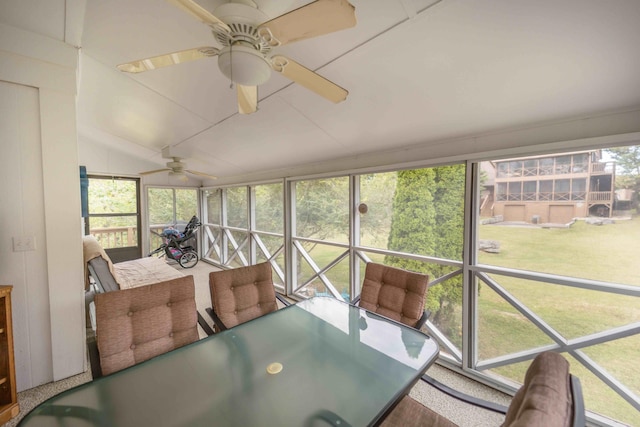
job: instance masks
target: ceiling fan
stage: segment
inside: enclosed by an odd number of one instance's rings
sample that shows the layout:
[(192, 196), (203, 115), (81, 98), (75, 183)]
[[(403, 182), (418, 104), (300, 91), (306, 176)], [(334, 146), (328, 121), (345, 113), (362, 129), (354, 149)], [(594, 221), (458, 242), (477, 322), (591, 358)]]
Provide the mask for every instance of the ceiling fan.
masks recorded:
[(223, 74), (236, 84), (239, 110), (240, 114), (249, 114), (257, 111), (257, 87), (268, 80), (273, 70), (334, 103), (345, 101), (348, 91), (287, 57), (272, 53), (272, 49), (294, 42), (356, 26), (355, 7), (346, 0), (318, 0), (270, 20), (252, 0), (238, 0), (218, 6), (215, 10), (215, 15), (203, 8), (192, 0), (167, 0), (188, 12), (211, 28), (215, 38), (223, 47), (219, 49), (211, 46), (194, 48), (117, 65), (118, 69), (125, 72), (136, 73), (203, 58), (218, 56), (218, 67)]
[(166, 168), (142, 172), (138, 173), (141, 175), (148, 175), (168, 171), (170, 176), (176, 176), (180, 177), (184, 181), (188, 180), (187, 173), (194, 175), (211, 179), (217, 179), (217, 176), (210, 175), (205, 173), (192, 170), (186, 169), (186, 164), (181, 161), (183, 159), (180, 157), (171, 157), (172, 161), (166, 163)]

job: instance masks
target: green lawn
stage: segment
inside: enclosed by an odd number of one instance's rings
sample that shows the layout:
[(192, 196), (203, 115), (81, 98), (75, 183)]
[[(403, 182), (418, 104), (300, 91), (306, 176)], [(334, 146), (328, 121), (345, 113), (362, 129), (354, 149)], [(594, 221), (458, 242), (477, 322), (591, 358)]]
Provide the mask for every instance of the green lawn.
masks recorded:
[[(637, 271), (640, 261), (640, 219), (600, 226), (588, 225), (580, 221), (565, 229), (548, 229), (527, 227), (481, 226), (480, 238), (500, 241), (500, 254), (479, 253), (479, 261), (485, 264), (640, 286), (640, 275)], [(640, 321), (640, 298), (629, 297), (501, 276), (491, 275), (497, 282), (565, 337), (569, 339)], [(551, 340), (485, 284), (481, 284), (479, 300), (479, 352), (482, 360), (551, 343)], [(631, 337), (592, 347), (582, 350), (593, 360), (605, 369), (634, 393), (640, 396), (640, 367), (636, 362), (640, 354), (640, 334)], [(587, 408), (631, 425), (640, 425), (640, 413), (578, 362), (569, 357), (572, 371), (582, 380)], [(326, 274), (340, 292), (348, 290), (349, 272), (349, 261), (345, 259)], [(314, 259), (322, 268), (345, 250), (317, 244), (311, 252)], [(493, 372), (521, 382), (529, 362), (499, 368)], [(303, 279), (310, 277), (311, 269), (304, 261), (301, 266)], [(374, 262), (383, 262), (384, 255), (370, 255)], [(317, 290), (324, 291), (323, 286), (317, 281)]]
[[(481, 263), (640, 286), (637, 268), (640, 263), (640, 220), (618, 222), (612, 225), (596, 226), (578, 222), (568, 229), (523, 228), (496, 226), (481, 226), (480, 238), (500, 241), (502, 251), (498, 254), (480, 253), (479, 259)], [(528, 281), (502, 276), (493, 276), (494, 279), (566, 338), (573, 338), (640, 321), (640, 299), (612, 294)], [(479, 299), (480, 317), (479, 350), (482, 359), (551, 343), (551, 339), (542, 333), (486, 285), (482, 285)], [(613, 375), (636, 395), (640, 394), (640, 368), (635, 361), (639, 359), (640, 336), (635, 336), (591, 347), (583, 350), (589, 357)], [(571, 359), (572, 372), (580, 377), (584, 388), (586, 405), (589, 409), (633, 425), (640, 425), (640, 413), (616, 394), (577, 361)], [(527, 362), (494, 370), (503, 376), (522, 381)]]

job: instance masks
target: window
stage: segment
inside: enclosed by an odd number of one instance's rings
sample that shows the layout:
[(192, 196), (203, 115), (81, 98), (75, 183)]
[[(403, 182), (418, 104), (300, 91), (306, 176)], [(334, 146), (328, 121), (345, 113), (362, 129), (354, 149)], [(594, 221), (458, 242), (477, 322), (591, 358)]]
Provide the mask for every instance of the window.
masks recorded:
[(360, 176), (360, 187), (359, 191), (360, 199), (358, 205), (358, 215), (360, 230), (359, 237), (361, 246), (366, 246), (376, 248), (387, 249), (389, 241), (389, 234), (391, 227), (394, 197), (398, 175), (396, 171), (386, 173), (369, 174)]
[(94, 235), (115, 263), (141, 257), (139, 213), (139, 180), (133, 178), (89, 176), (88, 199), (88, 219), (86, 225), (86, 233)]
[(170, 227), (174, 227), (182, 231), (193, 215), (199, 216), (198, 199), (198, 189), (192, 188), (166, 188), (148, 187), (147, 193), (149, 232), (149, 247), (151, 252), (162, 244), (162, 238), (160, 235), (165, 228)]
[[(613, 149), (542, 155), (502, 161), (484, 162), (318, 178), (291, 178), (283, 182), (208, 190), (206, 209), (216, 210), (204, 233), (211, 259), (222, 265), (234, 265), (235, 260), (252, 263), (268, 260), (274, 268), (274, 280), (291, 294), (302, 297), (329, 295), (347, 300), (359, 294), (366, 263), (372, 261), (426, 273), (431, 278), (425, 306), (433, 312), (425, 328), (440, 344), (442, 360), (478, 374), (504, 388), (521, 381), (529, 361), (537, 353), (550, 347), (569, 358), (573, 372), (581, 378), (588, 410), (603, 414), (597, 421), (610, 417), (631, 425), (639, 424), (640, 369), (634, 363), (640, 343), (640, 279), (634, 270), (640, 262), (640, 228), (636, 213), (639, 176), (629, 160), (640, 162), (631, 147)], [(479, 174), (468, 183), (469, 167)], [(592, 158), (600, 161), (595, 168), (586, 163)], [(250, 237), (244, 240), (233, 234), (241, 232)], [(620, 217), (608, 222), (609, 212)], [(291, 218), (291, 224), (284, 224), (283, 217)], [(240, 248), (246, 260), (236, 254)]]
[(528, 159), (530, 160), (526, 160), (523, 162), (524, 168), (524, 176), (537, 176), (538, 174), (538, 160), (536, 159)]
[(302, 296), (331, 295), (345, 299), (350, 299), (350, 270), (348, 254), (349, 230), (349, 177), (337, 177), (299, 181), (294, 183), (295, 196), (294, 201), (295, 223), (293, 256), (295, 280), (295, 292)]
[(555, 173), (558, 174), (566, 174), (571, 172), (571, 161), (572, 157), (570, 156), (560, 156), (555, 159)]
[(570, 184), (571, 180), (567, 179), (562, 179), (560, 180), (555, 180), (554, 185), (554, 200), (569, 200), (570, 198), (569, 191), (570, 193)]
[(586, 199), (586, 179), (572, 179), (572, 189), (571, 198), (572, 200), (583, 201)]
[(543, 158), (539, 160), (540, 175), (550, 175), (554, 173), (553, 166), (554, 168), (554, 159), (552, 158)]
[(536, 189), (537, 185), (537, 181), (526, 181), (524, 182), (523, 183), (523, 200), (528, 201), (536, 201), (537, 197), (536, 198), (537, 193)]
[(541, 201), (545, 201), (552, 200), (553, 192), (553, 181), (551, 180), (544, 180), (539, 182), (539, 200)]
[(272, 266), (274, 284), (283, 287), (285, 275), (284, 242), (284, 194), (282, 182), (278, 183), (231, 187), (222, 189), (211, 189), (202, 191), (206, 200), (204, 216), (206, 220), (204, 224), (203, 258), (216, 264), (226, 267), (240, 267), (263, 262), (270, 262)]
[(227, 256), (225, 264), (232, 267), (242, 267), (250, 264), (249, 240), (248, 201), (248, 187), (244, 186), (240, 187), (235, 187), (226, 189), (226, 224), (229, 228), (225, 230), (225, 234), (223, 242)]
[(522, 200), (521, 193), (522, 186), (522, 182), (509, 182), (508, 185), (508, 200), (513, 201), (518, 201)]
[(507, 200), (507, 183), (497, 183), (496, 190), (496, 200), (501, 201)]
[[(640, 320), (640, 278), (635, 270), (640, 261), (640, 219), (630, 205), (618, 202), (625, 210), (616, 211), (611, 202), (611, 190), (632, 186), (637, 173), (631, 169), (615, 168), (611, 161), (605, 160), (591, 178), (596, 195), (589, 200), (586, 177), (590, 152), (556, 156), (554, 172), (568, 177), (561, 179), (538, 181), (538, 200), (515, 207), (500, 199), (498, 186), (494, 210), (505, 215), (505, 222), (486, 222), (477, 226), (477, 265), (472, 266), (475, 288), (477, 319), (473, 349), (478, 352), (469, 359), (476, 360), (475, 369), (521, 382), (529, 361), (519, 362), (518, 356), (550, 347), (562, 352), (570, 361), (572, 370), (582, 381), (587, 409), (632, 425), (640, 422), (637, 397), (640, 393), (640, 371), (629, 360), (635, 360), (640, 343), (637, 324)], [(632, 147), (621, 147), (618, 158), (640, 166), (640, 158), (634, 157)], [(526, 226), (514, 227), (509, 224), (509, 214), (525, 219)], [(615, 159), (616, 149), (602, 150), (602, 159)], [(524, 197), (534, 190), (534, 182), (523, 182)], [(620, 217), (615, 221), (602, 221), (598, 213), (607, 218), (609, 211)], [(509, 184), (509, 201), (517, 190), (517, 186)], [(541, 168), (549, 165), (549, 158), (539, 158)], [(582, 177), (569, 177), (579, 172)], [(481, 167), (490, 167), (491, 161)]]
[(207, 215), (205, 219), (205, 222), (218, 225), (221, 225), (221, 198), (222, 190), (218, 189), (217, 190), (207, 191), (205, 193), (205, 197), (207, 209), (206, 208)]

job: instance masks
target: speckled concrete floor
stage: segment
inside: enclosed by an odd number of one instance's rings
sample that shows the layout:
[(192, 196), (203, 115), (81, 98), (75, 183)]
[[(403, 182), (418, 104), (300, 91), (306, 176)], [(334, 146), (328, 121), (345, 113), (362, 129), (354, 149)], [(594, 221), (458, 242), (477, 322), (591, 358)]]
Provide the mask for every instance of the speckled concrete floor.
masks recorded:
[[(500, 426), (504, 419), (504, 415), (480, 408), (451, 397), (423, 381), (419, 381), (411, 391), (410, 396), (436, 412), (462, 427), (481, 427)], [(444, 384), (458, 391), (486, 400), (508, 406), (511, 397), (475, 381), (469, 379), (438, 365), (434, 365), (428, 370), (427, 374)]]

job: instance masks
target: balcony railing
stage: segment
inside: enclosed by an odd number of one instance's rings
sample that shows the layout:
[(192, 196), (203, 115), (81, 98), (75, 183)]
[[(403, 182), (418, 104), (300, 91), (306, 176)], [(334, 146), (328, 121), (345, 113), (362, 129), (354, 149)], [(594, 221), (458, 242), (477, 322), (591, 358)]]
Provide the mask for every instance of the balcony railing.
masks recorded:
[(613, 192), (611, 191), (599, 191), (597, 192), (589, 192), (589, 202), (609, 202), (613, 200)]
[[(122, 227), (107, 227), (91, 228), (90, 233), (101, 245), (105, 249), (138, 246), (137, 226), (124, 226)], [(148, 228), (151, 232), (150, 239), (150, 248), (154, 249), (162, 244), (162, 238), (158, 235), (166, 228), (170, 226), (166, 224), (152, 225)]]
[[(529, 201), (533, 202), (552, 201), (585, 201), (587, 192), (582, 191), (575, 191), (571, 192), (533, 192), (502, 194), (497, 194), (495, 197), (496, 201)], [(612, 201), (612, 192), (597, 192), (597, 195), (595, 199), (590, 197), (589, 201)]]
[(96, 238), (103, 248), (112, 248), (136, 246), (138, 241), (137, 232), (137, 226), (125, 226), (123, 227), (114, 227), (90, 228), (90, 234)]

